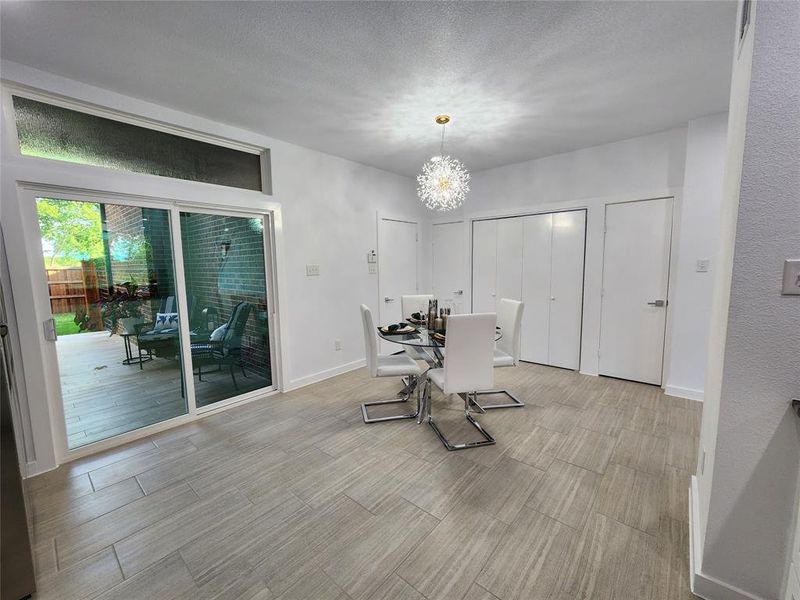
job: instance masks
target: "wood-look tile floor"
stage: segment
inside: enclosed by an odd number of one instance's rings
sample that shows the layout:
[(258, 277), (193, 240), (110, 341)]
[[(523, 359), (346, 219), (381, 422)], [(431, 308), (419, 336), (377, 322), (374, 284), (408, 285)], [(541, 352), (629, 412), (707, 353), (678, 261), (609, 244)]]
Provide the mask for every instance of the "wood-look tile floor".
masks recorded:
[[(527, 403), (525, 408), (490, 411), (478, 419), (499, 440), (496, 446), (447, 453), (427, 424), (402, 421), (364, 425), (358, 405), (363, 401), (388, 398), (400, 388), (397, 380), (370, 380), (362, 369), (287, 394), (275, 395), (68, 465), (28, 481), (39, 599), (70, 600), (84, 598), (150, 599), (451, 600), (680, 600), (690, 598), (688, 563), (688, 485), (697, 450), (701, 405), (665, 395), (658, 388), (524, 363), (517, 368), (496, 370), (497, 385), (512, 390)], [(449, 436), (474, 436), (464, 424), (460, 398), (434, 394), (434, 416)]]

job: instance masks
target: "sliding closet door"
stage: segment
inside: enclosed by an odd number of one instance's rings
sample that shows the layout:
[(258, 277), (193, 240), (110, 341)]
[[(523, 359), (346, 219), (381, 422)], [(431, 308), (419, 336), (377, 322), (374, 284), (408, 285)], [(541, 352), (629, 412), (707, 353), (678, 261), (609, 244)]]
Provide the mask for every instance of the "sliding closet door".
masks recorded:
[(584, 252), (586, 211), (571, 211), (552, 214), (552, 243), (550, 296), (551, 300), (550, 316), (549, 365), (573, 369), (579, 369), (584, 267)]
[(496, 301), (505, 298), (520, 300), (522, 295), (523, 232), (523, 221), (520, 217), (499, 219), (497, 223), (497, 254)]
[(497, 220), (486, 220), (473, 222), (473, 243), (472, 247), (473, 263), (472, 290), (472, 311), (477, 313), (484, 312), (496, 312), (496, 301), (495, 297), (497, 266)]
[(522, 360), (544, 364), (548, 364), (548, 349), (550, 330), (550, 308), (551, 248), (552, 214), (543, 214), (523, 217), (523, 260), (522, 299), (525, 304), (522, 323), (521, 356)]

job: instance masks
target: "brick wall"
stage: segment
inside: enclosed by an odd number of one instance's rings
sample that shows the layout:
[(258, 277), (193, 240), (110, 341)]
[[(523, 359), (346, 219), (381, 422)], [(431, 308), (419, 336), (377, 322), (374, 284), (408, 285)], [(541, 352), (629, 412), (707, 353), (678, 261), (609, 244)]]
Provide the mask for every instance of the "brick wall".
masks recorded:
[(103, 226), (103, 233), (108, 243), (111, 276), (115, 285), (119, 285), (125, 282), (136, 281), (139, 286), (139, 293), (150, 298), (143, 306), (143, 316), (146, 321), (153, 320), (158, 309), (162, 298), (175, 295), (175, 283), (170, 238), (169, 215), (166, 210), (104, 204), (105, 220)]
[(246, 326), (242, 344), (246, 369), (264, 378), (271, 379), (266, 298), (266, 282), (262, 232), (259, 220), (239, 217), (231, 217), (193, 213), (181, 213), (181, 228), (187, 291), (189, 295), (194, 296), (197, 316), (206, 306), (217, 309), (219, 324), (226, 323), (235, 305), (242, 301), (250, 303), (253, 307)]

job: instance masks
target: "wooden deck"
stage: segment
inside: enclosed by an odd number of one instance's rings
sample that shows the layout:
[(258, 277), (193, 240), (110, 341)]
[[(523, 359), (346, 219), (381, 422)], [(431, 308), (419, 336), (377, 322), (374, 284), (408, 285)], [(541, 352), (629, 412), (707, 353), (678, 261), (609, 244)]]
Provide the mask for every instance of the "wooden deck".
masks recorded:
[[(66, 424), (69, 448), (74, 448), (187, 413), (186, 400), (182, 397), (180, 362), (156, 357), (139, 368), (138, 364), (124, 365), (125, 354), (123, 337), (115, 335), (110, 337), (106, 331), (62, 336), (57, 343)], [(227, 369), (220, 372), (204, 373), (202, 383), (195, 375), (194, 382), (198, 406), (204, 406), (243, 393), (268, 386), (268, 381), (249, 373), (247, 378), (236, 372), (239, 391), (234, 390), (229, 373)]]

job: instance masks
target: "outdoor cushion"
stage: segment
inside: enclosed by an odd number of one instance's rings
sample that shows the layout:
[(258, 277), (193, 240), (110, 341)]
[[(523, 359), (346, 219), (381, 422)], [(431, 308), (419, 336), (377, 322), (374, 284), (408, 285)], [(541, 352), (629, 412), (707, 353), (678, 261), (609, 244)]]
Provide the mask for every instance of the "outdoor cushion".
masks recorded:
[(178, 313), (157, 313), (155, 322), (154, 331), (159, 332), (163, 330), (168, 330), (177, 329), (179, 325), (178, 317)]
[(217, 328), (213, 331), (209, 337), (210, 341), (216, 341), (214, 342), (222, 341), (224, 337), (228, 327), (227, 323)]

